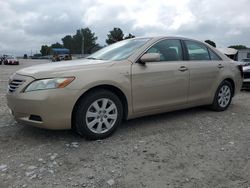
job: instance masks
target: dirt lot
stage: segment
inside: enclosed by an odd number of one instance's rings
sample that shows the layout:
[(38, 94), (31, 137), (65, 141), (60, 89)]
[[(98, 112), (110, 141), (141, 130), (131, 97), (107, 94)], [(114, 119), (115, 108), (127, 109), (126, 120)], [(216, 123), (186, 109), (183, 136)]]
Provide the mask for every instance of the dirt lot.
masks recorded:
[(8, 66), (0, 65), (0, 184), (0, 188), (15, 187), (39, 188), (89, 187), (116, 187), (121, 188), (144, 187), (155, 188), (172, 187), (181, 188), (210, 187), (208, 188), (221, 187), (246, 188), (250, 187), (250, 92), (242, 92), (234, 98), (231, 107), (225, 112), (214, 112), (204, 108), (196, 108), (137, 119), (125, 122), (112, 137), (101, 141), (87, 141), (70, 131), (50, 131), (17, 124), (10, 115), (6, 104), (5, 93), (9, 75), (18, 69), (27, 66), (47, 62), (45, 61), (29, 61), (21, 61), (21, 66)]

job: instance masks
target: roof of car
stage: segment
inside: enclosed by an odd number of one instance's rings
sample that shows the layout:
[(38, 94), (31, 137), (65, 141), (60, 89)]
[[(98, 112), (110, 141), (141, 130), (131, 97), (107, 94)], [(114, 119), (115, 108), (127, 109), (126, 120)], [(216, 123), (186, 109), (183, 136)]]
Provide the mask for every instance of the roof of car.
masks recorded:
[(185, 38), (187, 37), (175, 36), (152, 36), (146, 37), (147, 36), (143, 37), (135, 37), (134, 39), (142, 38), (146, 38), (153, 39), (153, 38), (158, 39), (166, 38), (179, 39), (189, 40), (193, 40), (195, 39)]
[(157, 41), (157, 40), (166, 39), (174, 39), (185, 40), (189, 40), (199, 42), (203, 42), (195, 39), (189, 38), (188, 38), (180, 36), (150, 36), (148, 37), (140, 37), (130, 38), (133, 39), (149, 39)]

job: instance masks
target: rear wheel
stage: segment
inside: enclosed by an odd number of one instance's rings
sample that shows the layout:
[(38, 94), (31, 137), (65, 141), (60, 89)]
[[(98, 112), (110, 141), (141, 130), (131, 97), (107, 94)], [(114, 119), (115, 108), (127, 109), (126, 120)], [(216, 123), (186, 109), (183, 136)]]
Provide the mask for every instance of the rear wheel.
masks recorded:
[(79, 102), (74, 115), (75, 120), (75, 124), (74, 126), (77, 132), (81, 135), (89, 139), (102, 139), (107, 137), (112, 134), (115, 130), (121, 123), (122, 119), (123, 109), (122, 104), (118, 97), (113, 93), (107, 90), (99, 89), (101, 90), (95, 90), (89, 93), (84, 97)]
[(212, 109), (216, 111), (223, 111), (227, 109), (231, 102), (233, 95), (233, 88), (231, 83), (225, 80), (221, 83), (216, 92), (213, 103), (211, 106)]

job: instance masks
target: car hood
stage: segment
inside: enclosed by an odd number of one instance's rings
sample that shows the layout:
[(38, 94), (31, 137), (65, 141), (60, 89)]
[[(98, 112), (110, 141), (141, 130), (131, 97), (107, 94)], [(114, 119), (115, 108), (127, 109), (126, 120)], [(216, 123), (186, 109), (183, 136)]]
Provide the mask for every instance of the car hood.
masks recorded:
[(115, 62), (111, 62), (102, 60), (100, 60), (78, 59), (80, 60), (65, 61), (55, 62), (32, 66), (22, 69), (18, 70), (16, 73), (21, 75), (28, 76), (35, 78), (35, 79), (52, 77), (61, 76), (65, 76), (65, 75), (69, 76), (73, 76), (75, 71), (79, 72), (80, 71), (86, 70), (90, 70), (108, 67), (113, 65), (114, 63)]

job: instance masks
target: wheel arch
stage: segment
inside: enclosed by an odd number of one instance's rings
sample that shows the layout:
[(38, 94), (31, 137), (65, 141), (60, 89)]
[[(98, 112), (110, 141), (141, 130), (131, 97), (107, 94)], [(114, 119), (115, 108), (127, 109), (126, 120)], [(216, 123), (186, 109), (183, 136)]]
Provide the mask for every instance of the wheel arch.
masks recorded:
[(101, 84), (103, 85), (98, 85), (90, 88), (81, 95), (80, 96), (75, 103), (72, 111), (71, 118), (71, 127), (74, 128), (74, 116), (76, 109), (77, 105), (79, 104), (80, 100), (86, 96), (91, 92), (95, 90), (102, 89), (104, 89), (113, 92), (119, 98), (122, 103), (123, 109), (123, 119), (127, 119), (128, 113), (128, 100), (126, 96), (123, 91), (119, 88), (115, 86), (107, 84)]
[(227, 78), (222, 81), (228, 81), (232, 86), (233, 91), (233, 95), (231, 96), (234, 96), (235, 92), (235, 83), (233, 79), (231, 78)]

